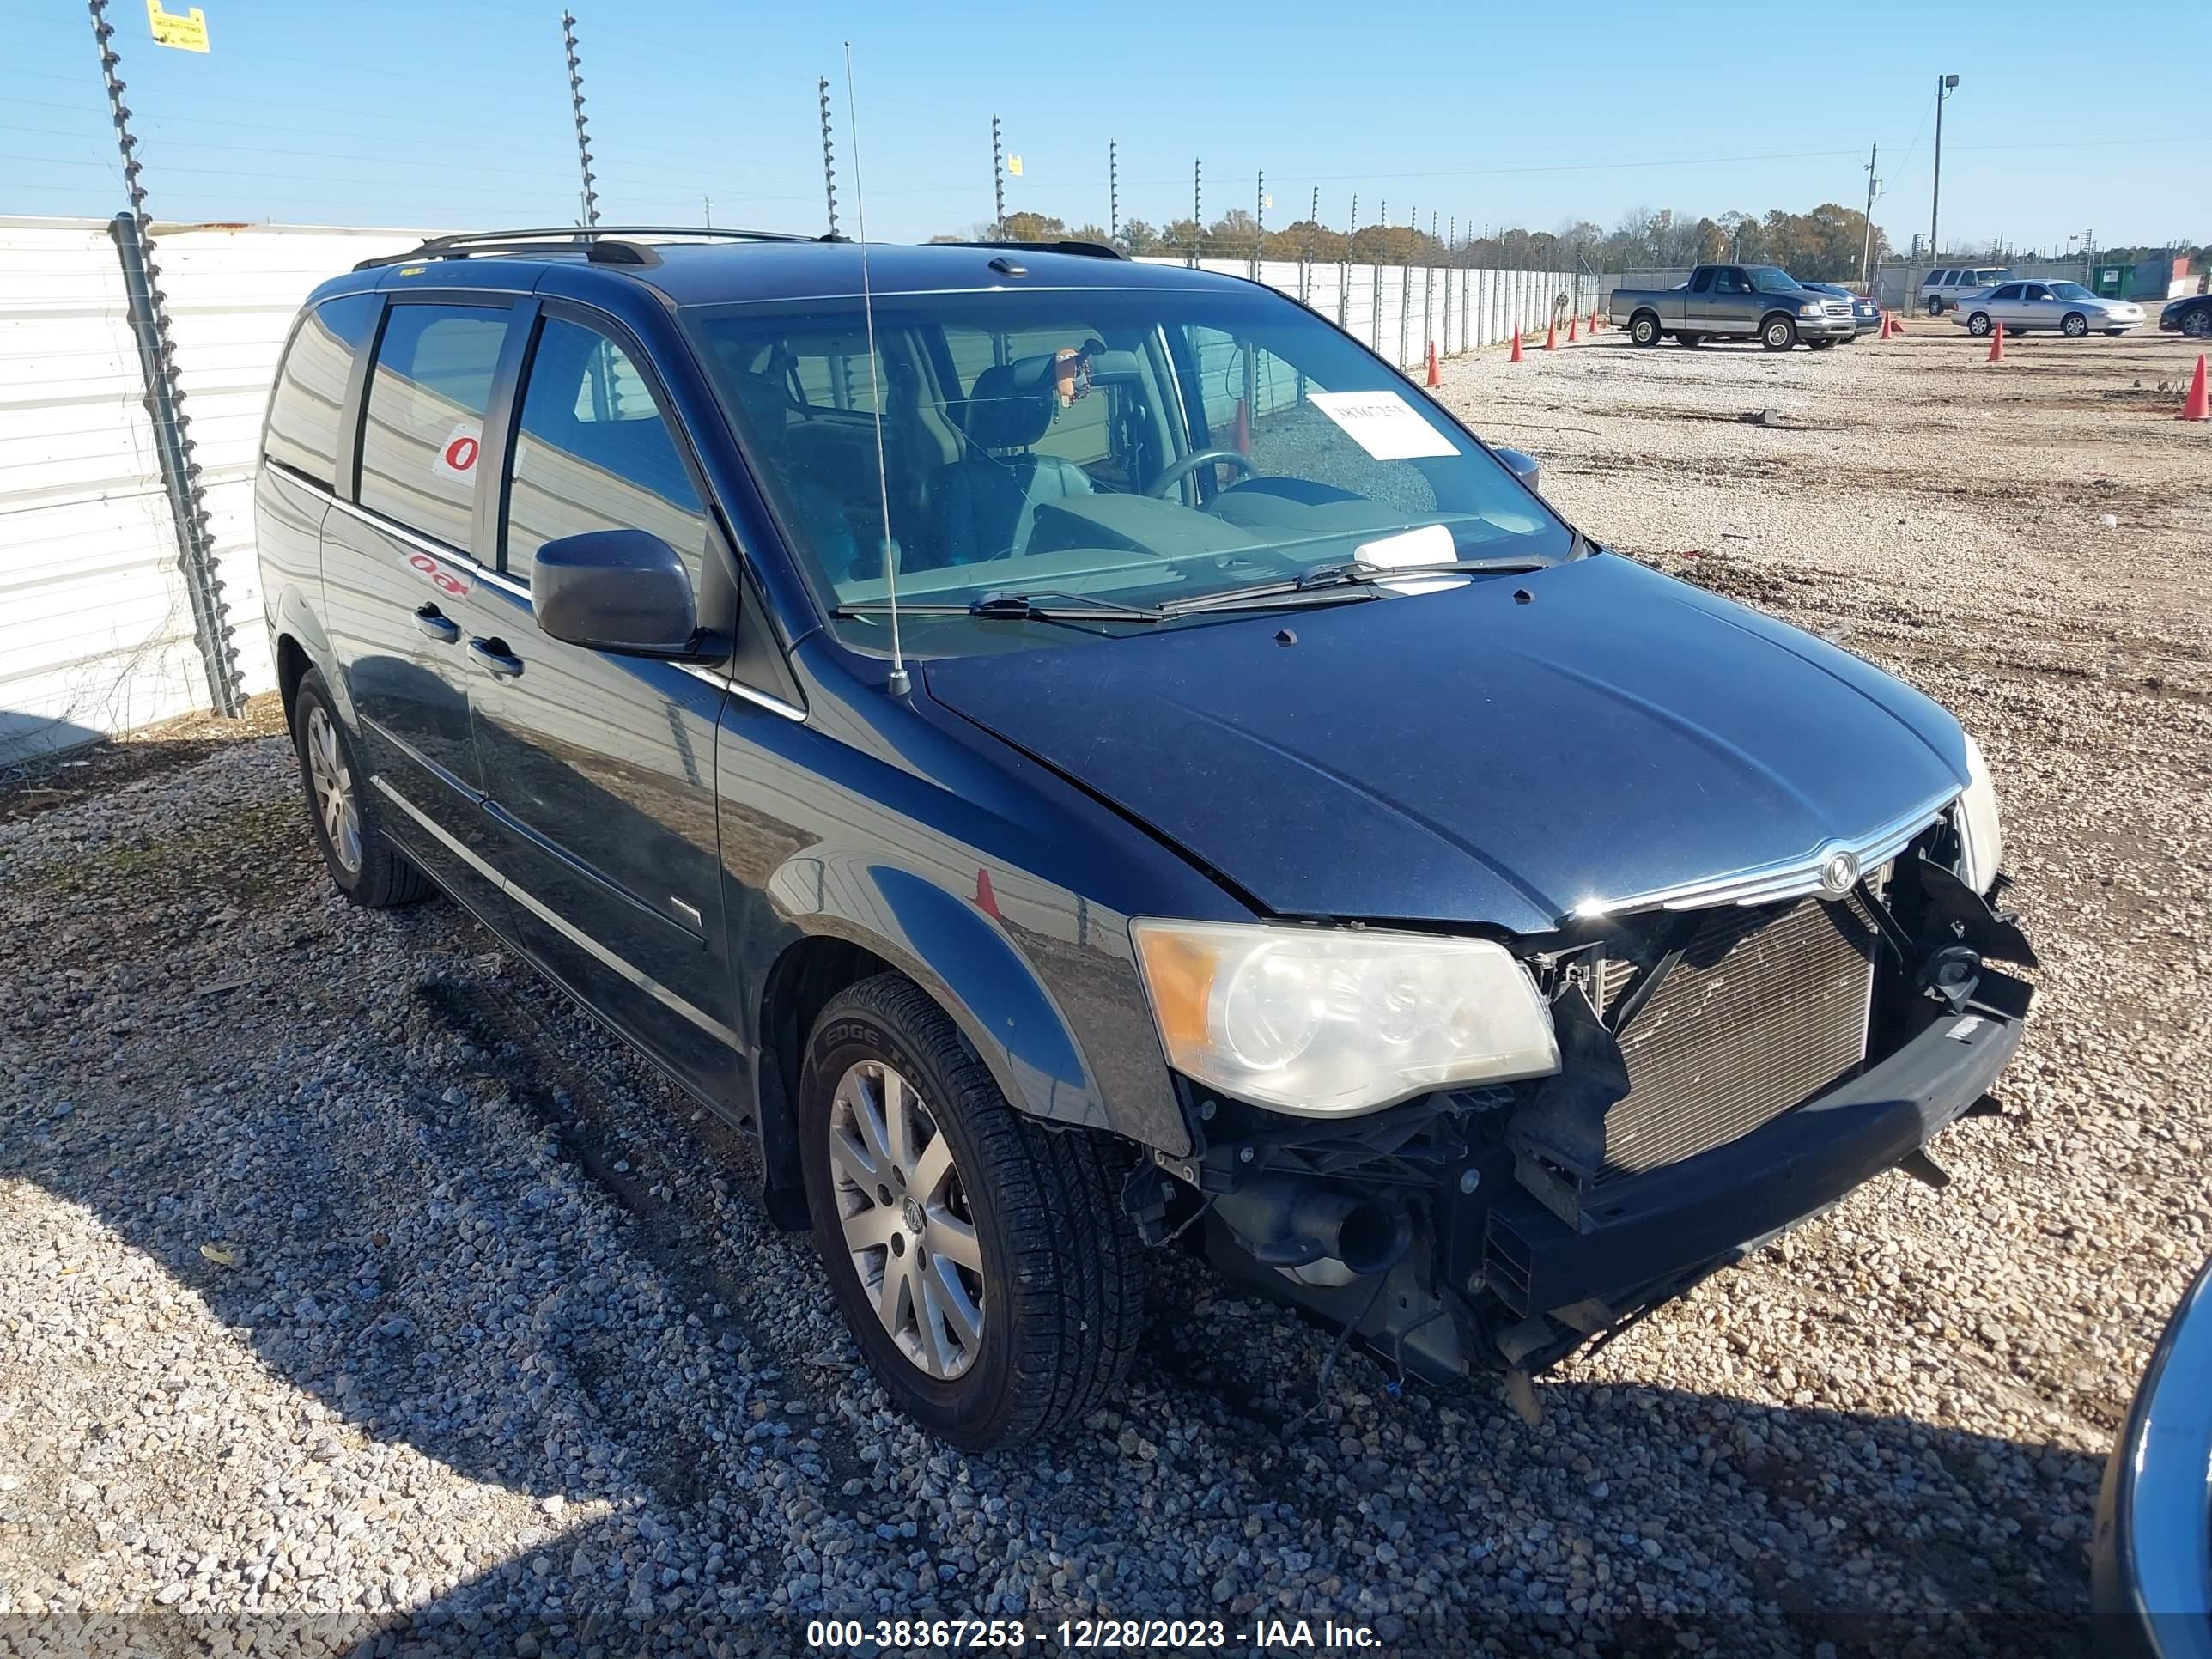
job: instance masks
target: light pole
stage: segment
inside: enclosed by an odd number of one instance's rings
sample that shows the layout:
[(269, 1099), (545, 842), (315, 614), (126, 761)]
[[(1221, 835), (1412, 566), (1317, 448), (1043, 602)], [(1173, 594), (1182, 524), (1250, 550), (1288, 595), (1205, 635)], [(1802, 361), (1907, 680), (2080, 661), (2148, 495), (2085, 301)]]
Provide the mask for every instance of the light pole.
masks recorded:
[(1959, 85), (1960, 76), (1955, 74), (1939, 76), (1936, 88), (1936, 107), (1929, 257), (1931, 260), (1941, 257), (1937, 231), (1940, 204), (1941, 162), (1942, 134), (1943, 105), (1948, 96)]

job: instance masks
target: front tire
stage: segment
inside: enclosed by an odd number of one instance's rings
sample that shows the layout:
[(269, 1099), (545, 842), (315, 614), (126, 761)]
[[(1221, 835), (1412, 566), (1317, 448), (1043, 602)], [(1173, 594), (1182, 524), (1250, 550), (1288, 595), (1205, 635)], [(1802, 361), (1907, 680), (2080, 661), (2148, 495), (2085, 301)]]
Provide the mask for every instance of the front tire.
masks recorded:
[(292, 710), (293, 735), (312, 830), (335, 885), (347, 899), (367, 908), (384, 908), (419, 901), (433, 890), (427, 878), (386, 841), (381, 830), (377, 807), (328, 689), (319, 672), (309, 670), (295, 690)]
[(884, 973), (841, 993), (823, 1012), (811, 1039), (799, 1090), (801, 1154), (813, 1232), (841, 1311), (873, 1374), (896, 1407), (933, 1434), (973, 1453), (1054, 1434), (1100, 1407), (1118, 1390), (1141, 1330), (1141, 1245), (1119, 1198), (1124, 1168), (1107, 1141), (1085, 1131), (1050, 1127), (1012, 1108), (944, 1011), (909, 979)]
[(1662, 336), (1658, 318), (1651, 313), (1639, 313), (1632, 318), (1630, 326), (1630, 334), (1632, 343), (1639, 347), (1656, 347)]
[(1797, 343), (1797, 331), (1794, 321), (1785, 317), (1774, 316), (1761, 326), (1761, 343), (1770, 351), (1785, 352), (1793, 349)]
[(1966, 325), (1969, 334), (1977, 337), (1987, 337), (1991, 331), (1992, 326), (1991, 319), (1986, 313), (1978, 311), (1969, 316)]
[(2069, 312), (2062, 319), (2062, 331), (2066, 337), (2072, 338), (2084, 338), (2089, 331), (2087, 320), (2085, 315), (2077, 312)]

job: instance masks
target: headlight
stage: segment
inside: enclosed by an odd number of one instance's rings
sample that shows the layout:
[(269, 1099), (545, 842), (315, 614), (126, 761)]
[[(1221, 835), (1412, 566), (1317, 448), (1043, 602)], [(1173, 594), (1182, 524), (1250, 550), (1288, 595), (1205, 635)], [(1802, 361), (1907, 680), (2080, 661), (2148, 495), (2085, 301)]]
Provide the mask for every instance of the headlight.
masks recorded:
[(1806, 317), (1820, 317), (1823, 313), (1823, 307), (1820, 303), (1801, 304), (1799, 310), (1799, 315)]
[(1528, 972), (1503, 947), (1489, 941), (1336, 928), (1137, 920), (1130, 925), (1142, 975), (1167, 1058), (1176, 1069), (1237, 1097), (1306, 1115), (1370, 1111), (1431, 1089), (1467, 1082), (1527, 1078), (1556, 1072), (1559, 1055), (1548, 1012)]
[(2002, 846), (1997, 802), (1993, 781), (1979, 746), (1969, 734), (1966, 738), (1969, 777), (1968, 786), (1958, 805), (1957, 826), (1962, 851), (1958, 873), (1962, 880), (1978, 893), (1986, 894), (1995, 881), (2002, 865)]

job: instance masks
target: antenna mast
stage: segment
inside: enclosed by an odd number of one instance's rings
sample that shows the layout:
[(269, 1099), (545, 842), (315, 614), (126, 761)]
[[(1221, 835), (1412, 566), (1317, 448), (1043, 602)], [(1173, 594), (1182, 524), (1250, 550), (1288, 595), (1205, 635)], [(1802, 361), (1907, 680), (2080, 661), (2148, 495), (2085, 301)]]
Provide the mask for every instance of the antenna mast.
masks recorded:
[[(844, 43), (849, 132), (852, 154), (854, 207), (860, 246), (864, 309), (883, 532), (882, 547), (891, 642), (891, 665), (885, 689), (895, 698), (910, 694), (911, 680), (903, 661), (896, 599), (898, 550), (891, 534), (883, 426), (882, 403), (873, 323), (868, 241), (865, 216), (865, 197), (849, 40)], [(995, 153), (997, 120), (994, 118)]]

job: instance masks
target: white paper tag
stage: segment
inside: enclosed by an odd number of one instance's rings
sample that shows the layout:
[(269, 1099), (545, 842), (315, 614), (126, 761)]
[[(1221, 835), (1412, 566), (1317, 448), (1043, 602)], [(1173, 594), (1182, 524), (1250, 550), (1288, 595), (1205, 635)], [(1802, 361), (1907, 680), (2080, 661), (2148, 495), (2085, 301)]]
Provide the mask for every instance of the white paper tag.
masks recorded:
[(1449, 531), (1443, 525), (1431, 525), (1361, 544), (1354, 549), (1354, 556), (1361, 562), (1381, 568), (1452, 562), (1457, 557), (1456, 547)]
[[(1450, 562), (1459, 556), (1449, 530), (1441, 525), (1432, 525), (1379, 538), (1355, 547), (1355, 559), (1364, 564), (1382, 569)], [(1405, 594), (1421, 593), (1461, 585), (1468, 579), (1456, 574), (1432, 574), (1382, 580), (1378, 585)]]
[(1455, 446), (1395, 392), (1385, 390), (1355, 392), (1310, 392), (1309, 400), (1358, 442), (1374, 459), (1385, 460), (1453, 456), (1458, 453)]
[(443, 481), (471, 484), (480, 452), (480, 428), (472, 422), (456, 424), (437, 451), (433, 462), (433, 475)]

